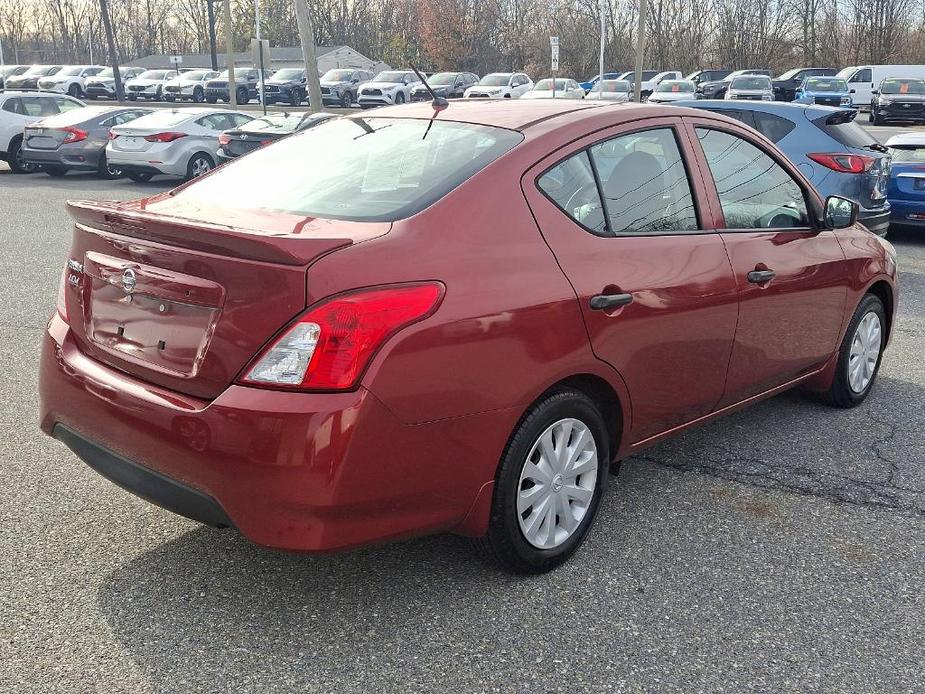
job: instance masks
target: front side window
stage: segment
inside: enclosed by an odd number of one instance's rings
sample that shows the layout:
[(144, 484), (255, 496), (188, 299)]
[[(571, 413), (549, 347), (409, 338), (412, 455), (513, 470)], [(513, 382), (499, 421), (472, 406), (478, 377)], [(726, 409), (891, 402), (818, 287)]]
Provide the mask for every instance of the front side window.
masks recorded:
[(740, 137), (718, 130), (697, 127), (696, 131), (714, 181), (723, 212), (727, 229), (789, 228), (806, 227), (810, 223), (803, 191), (790, 174), (762, 150)]
[(561, 162), (541, 176), (537, 182), (541, 190), (564, 212), (574, 220), (597, 235), (607, 235), (607, 224), (604, 216), (603, 205), (587, 150), (583, 150)]
[(858, 70), (850, 80), (850, 82), (855, 83), (870, 82), (872, 79), (872, 71), (868, 68)]

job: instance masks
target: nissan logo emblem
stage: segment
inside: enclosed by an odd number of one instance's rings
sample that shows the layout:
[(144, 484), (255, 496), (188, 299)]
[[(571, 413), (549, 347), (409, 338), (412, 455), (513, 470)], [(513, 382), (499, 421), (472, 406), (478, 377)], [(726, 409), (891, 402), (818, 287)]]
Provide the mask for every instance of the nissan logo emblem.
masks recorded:
[(131, 268), (127, 268), (123, 271), (122, 278), (122, 287), (126, 293), (131, 293), (135, 288), (137, 283), (135, 271)]

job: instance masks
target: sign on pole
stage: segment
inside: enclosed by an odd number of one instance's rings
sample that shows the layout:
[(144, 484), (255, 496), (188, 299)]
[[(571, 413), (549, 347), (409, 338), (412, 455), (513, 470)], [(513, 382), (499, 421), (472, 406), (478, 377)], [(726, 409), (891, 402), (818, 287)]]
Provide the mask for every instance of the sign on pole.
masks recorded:
[(251, 42), (251, 48), (253, 59), (253, 63), (256, 67), (267, 66), (271, 64), (270, 42), (266, 39), (259, 40), (252, 37)]
[(550, 36), (551, 56), (551, 69), (553, 73), (553, 84), (552, 95), (554, 99), (556, 96), (556, 83), (555, 79), (559, 68), (559, 36)]
[(175, 68), (179, 75), (179, 67), (182, 62), (182, 55), (169, 55), (169, 61)]

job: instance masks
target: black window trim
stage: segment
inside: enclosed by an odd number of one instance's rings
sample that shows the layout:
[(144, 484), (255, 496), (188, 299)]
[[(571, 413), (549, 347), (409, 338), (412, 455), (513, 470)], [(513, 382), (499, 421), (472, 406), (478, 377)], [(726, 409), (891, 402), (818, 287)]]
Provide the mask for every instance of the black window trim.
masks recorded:
[[(715, 229), (721, 234), (738, 233), (773, 232), (778, 233), (797, 233), (818, 232), (826, 230), (819, 222), (817, 206), (814, 199), (799, 179), (794, 178), (787, 166), (783, 165), (779, 157), (770, 151), (761, 143), (745, 137), (741, 134), (719, 122), (708, 124), (691, 119), (690, 124), (694, 131), (694, 138), (707, 166), (705, 185), (712, 188), (716, 199), (720, 204), (719, 211), (723, 216), (724, 226)], [(761, 151), (779, 166), (794, 182), (801, 190), (811, 226), (791, 227), (766, 227), (730, 228), (725, 226), (725, 213), (722, 208), (718, 190), (705, 153), (696, 132), (698, 128), (717, 130), (744, 140)]]
[[(643, 125), (598, 139), (562, 157), (536, 175), (533, 180), (533, 184), (537, 191), (578, 226), (599, 238), (640, 238), (647, 237), (715, 234), (717, 230), (704, 228), (703, 219), (701, 212), (701, 202), (698, 198), (691, 174), (689, 162), (679, 136), (679, 128), (684, 126), (682, 122), (674, 121), (657, 125)], [(604, 200), (603, 190), (596, 164), (590, 151), (592, 147), (611, 140), (641, 132), (665, 129), (671, 130), (684, 167), (693, 204), (697, 225), (696, 229), (659, 232), (614, 232), (611, 227)], [(582, 153), (586, 155), (591, 167), (598, 194), (604, 213), (606, 234), (601, 233), (581, 223), (549, 196), (539, 183), (539, 179), (567, 160)]]

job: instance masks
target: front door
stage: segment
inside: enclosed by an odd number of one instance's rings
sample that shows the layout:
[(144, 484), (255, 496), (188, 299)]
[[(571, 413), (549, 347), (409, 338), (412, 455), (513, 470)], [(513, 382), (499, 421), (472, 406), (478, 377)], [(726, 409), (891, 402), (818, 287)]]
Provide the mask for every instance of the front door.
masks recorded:
[(717, 223), (734, 271), (740, 298), (739, 320), (722, 405), (732, 404), (821, 368), (836, 350), (845, 313), (848, 277), (844, 253), (833, 231), (819, 228), (810, 209), (804, 184), (762, 144), (720, 123), (698, 120), (694, 122), (694, 139), (700, 144), (715, 192), (714, 205), (719, 208)]
[(576, 292), (595, 354), (619, 372), (630, 394), (632, 417), (626, 429), (632, 444), (711, 412), (721, 398), (735, 330), (737, 307), (735, 280), (719, 234), (700, 225), (697, 201), (704, 185), (699, 175), (691, 177), (676, 130), (677, 118), (646, 119), (645, 126), (623, 126), (581, 140), (539, 162), (522, 180), (523, 189), (542, 233)]

